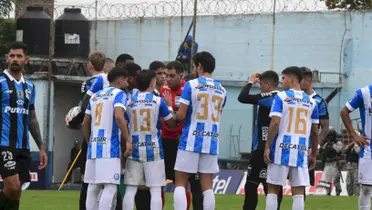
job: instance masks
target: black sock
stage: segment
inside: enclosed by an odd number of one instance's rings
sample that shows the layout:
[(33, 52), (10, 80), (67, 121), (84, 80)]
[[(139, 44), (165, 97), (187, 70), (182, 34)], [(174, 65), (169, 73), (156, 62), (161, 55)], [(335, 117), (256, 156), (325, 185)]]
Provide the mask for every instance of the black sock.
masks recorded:
[(281, 203), (283, 198), (283, 188), (284, 187), (280, 186), (280, 190), (279, 193), (277, 201), (278, 199), (278, 209), (276, 210), (280, 210)]
[(5, 207), (6, 210), (19, 210), (19, 206), (20, 202), (19, 200), (8, 200), (8, 201)]
[(80, 190), (79, 206), (79, 210), (86, 210), (86, 199), (87, 195), (88, 183), (82, 183), (81, 192)]
[(116, 206), (116, 210), (122, 210), (122, 198), (120, 193), (118, 189), (117, 191), (116, 195), (117, 193), (117, 199), (116, 197), (117, 202)]
[(203, 194), (200, 183), (200, 179), (196, 179), (195, 176), (190, 176), (189, 181), (191, 190), (192, 198), (192, 202), (193, 210), (203, 210)]
[(139, 210), (150, 210), (151, 202), (151, 197), (150, 190), (146, 189), (147, 190), (142, 190), (138, 189), (135, 197), (135, 201), (136, 209)]
[(1, 191), (0, 194), (0, 209), (4, 209), (5, 205), (6, 205), (8, 200), (4, 193), (4, 191)]
[[(246, 181), (245, 188), (245, 197), (244, 201), (243, 210), (255, 210), (257, 206), (258, 200), (258, 191), (257, 193), (258, 184), (248, 181)], [(266, 193), (266, 190), (265, 191)]]

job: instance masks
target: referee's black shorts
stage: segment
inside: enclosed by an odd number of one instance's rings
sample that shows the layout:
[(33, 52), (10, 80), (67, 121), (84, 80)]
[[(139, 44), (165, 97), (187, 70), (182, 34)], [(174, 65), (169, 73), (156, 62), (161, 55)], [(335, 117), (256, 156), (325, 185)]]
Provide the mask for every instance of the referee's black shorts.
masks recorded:
[(172, 180), (174, 183), (175, 179), (175, 173), (174, 168), (176, 160), (177, 154), (178, 149), (179, 139), (168, 139), (164, 138), (162, 140), (164, 155), (165, 171), (166, 175), (166, 179)]
[(26, 149), (15, 149), (8, 147), (0, 147), (0, 152), (1, 156), (0, 161), (0, 174), (3, 179), (14, 175), (18, 174), (20, 179), (21, 183), (29, 182), (31, 181), (29, 172), (30, 170), (32, 158), (31, 159), (31, 154), (30, 150)]

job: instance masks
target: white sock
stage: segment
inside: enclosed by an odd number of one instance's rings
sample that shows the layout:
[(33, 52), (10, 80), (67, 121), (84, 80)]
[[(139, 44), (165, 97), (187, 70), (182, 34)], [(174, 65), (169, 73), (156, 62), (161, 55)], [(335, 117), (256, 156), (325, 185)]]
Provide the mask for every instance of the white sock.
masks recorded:
[(186, 192), (184, 187), (179, 186), (175, 188), (174, 193), (174, 210), (186, 210), (187, 206)]
[(360, 193), (358, 201), (358, 210), (370, 210), (370, 198), (371, 194), (370, 192), (372, 191), (372, 187), (370, 186), (361, 185)]
[(276, 210), (278, 206), (277, 197), (279, 197), (275, 194), (267, 194), (266, 201), (266, 210)]
[(293, 195), (293, 197), (292, 210), (304, 210), (304, 195)]
[(128, 210), (133, 210), (134, 208), (134, 201), (138, 186), (128, 186), (128, 185), (126, 186), (125, 195), (123, 201), (123, 209)]
[(104, 188), (99, 202), (99, 210), (111, 210), (112, 204), (113, 199), (116, 194), (117, 189), (117, 185), (113, 184), (104, 184)]
[(203, 209), (206, 210), (214, 210), (215, 208), (215, 198), (214, 193), (212, 189), (210, 189), (203, 192)]
[(150, 188), (151, 198), (151, 210), (162, 210), (162, 204), (161, 191), (161, 187), (152, 187), (154, 188)]
[(88, 187), (87, 192), (86, 205), (86, 209), (89, 210), (96, 210), (98, 209), (98, 205), (97, 198), (99, 193), (101, 189), (101, 186), (96, 184), (89, 184)]

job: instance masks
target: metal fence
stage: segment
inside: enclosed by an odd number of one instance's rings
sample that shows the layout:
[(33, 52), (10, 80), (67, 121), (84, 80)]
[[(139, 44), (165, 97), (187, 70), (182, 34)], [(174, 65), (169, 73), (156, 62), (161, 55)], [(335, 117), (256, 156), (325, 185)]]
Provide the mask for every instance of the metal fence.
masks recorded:
[[(74, 5), (74, 7), (81, 8), (83, 13), (87, 18), (94, 19), (117, 19), (128, 18), (151, 17), (188, 16), (193, 15), (194, 4), (194, 0), (178, 0), (162, 1), (151, 3), (147, 2), (137, 3), (110, 3), (101, 0), (96, 2), (92, 0), (92, 3), (83, 5)], [(282, 12), (305, 11), (318, 11), (327, 10), (324, 1), (318, 0), (199, 0), (198, 3), (197, 15), (230, 15), (239, 14), (262, 13), (273, 12), (274, 4), (275, 1), (275, 12)], [(63, 3), (55, 5), (55, 13), (56, 17), (60, 16), (63, 12), (63, 9), (67, 7), (72, 7), (72, 5), (64, 5)]]

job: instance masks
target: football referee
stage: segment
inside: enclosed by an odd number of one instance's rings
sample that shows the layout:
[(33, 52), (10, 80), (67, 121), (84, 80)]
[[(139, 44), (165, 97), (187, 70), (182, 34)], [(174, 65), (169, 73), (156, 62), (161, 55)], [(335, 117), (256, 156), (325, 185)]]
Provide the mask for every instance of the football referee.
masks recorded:
[(29, 81), (24, 79), (22, 72), (24, 65), (28, 63), (29, 59), (27, 55), (28, 46), (20, 42), (15, 42), (10, 45), (9, 53), (7, 56), (8, 69), (0, 73), (0, 103), (2, 108), (0, 116), (0, 131), (1, 135), (0, 142), (0, 151), (1, 155), (0, 162), (0, 174), (3, 179), (4, 185), (4, 189), (0, 193), (0, 209), (13, 210), (18, 210), (21, 196), (21, 185), (26, 182), (30, 182), (30, 174), (31, 156), (28, 130), (30, 132), (36, 143), (40, 151), (40, 160), (39, 171), (47, 166), (47, 157), (43, 143), (38, 122), (35, 111), (35, 97), (36, 93), (34, 84)]

